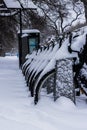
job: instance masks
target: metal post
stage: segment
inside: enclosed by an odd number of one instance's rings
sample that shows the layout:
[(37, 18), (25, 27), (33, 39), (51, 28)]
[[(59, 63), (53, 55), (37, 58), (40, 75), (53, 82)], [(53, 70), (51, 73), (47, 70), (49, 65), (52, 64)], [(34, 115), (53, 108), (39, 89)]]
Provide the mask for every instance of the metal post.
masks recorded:
[(19, 41), (19, 66), (21, 69), (22, 59), (22, 37), (21, 39), (22, 35), (22, 10), (20, 8), (20, 28)]
[(55, 102), (57, 98), (56, 95), (56, 80), (57, 76), (56, 78), (57, 68), (57, 63), (56, 62), (55, 67), (54, 80), (54, 85), (53, 92), (54, 100)]
[(20, 34), (22, 37), (22, 10), (20, 8)]

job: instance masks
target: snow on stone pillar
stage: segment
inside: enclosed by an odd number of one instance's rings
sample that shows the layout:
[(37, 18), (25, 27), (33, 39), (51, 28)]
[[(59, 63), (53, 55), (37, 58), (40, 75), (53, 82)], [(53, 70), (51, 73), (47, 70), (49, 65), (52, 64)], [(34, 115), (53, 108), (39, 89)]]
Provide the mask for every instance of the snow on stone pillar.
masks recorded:
[(56, 62), (56, 66), (55, 81), (54, 95), (54, 99), (55, 101), (58, 97), (62, 96), (66, 96), (64, 97), (70, 98), (75, 104), (75, 90), (74, 86), (73, 73), (73, 59), (71, 58), (68, 58), (66, 59), (57, 60)]

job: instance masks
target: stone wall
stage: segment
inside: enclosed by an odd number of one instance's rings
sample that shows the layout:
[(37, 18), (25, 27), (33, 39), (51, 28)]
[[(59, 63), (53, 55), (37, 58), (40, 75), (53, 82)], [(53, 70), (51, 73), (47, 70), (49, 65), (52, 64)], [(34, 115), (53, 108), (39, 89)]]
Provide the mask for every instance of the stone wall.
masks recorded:
[(74, 86), (73, 73), (73, 59), (71, 58), (67, 58), (69, 59), (63, 59), (56, 61), (56, 65), (55, 80), (55, 87), (54, 91), (55, 89), (54, 94), (54, 99), (55, 101), (58, 97), (62, 96), (66, 96), (64, 97), (70, 98), (75, 104), (75, 90)]

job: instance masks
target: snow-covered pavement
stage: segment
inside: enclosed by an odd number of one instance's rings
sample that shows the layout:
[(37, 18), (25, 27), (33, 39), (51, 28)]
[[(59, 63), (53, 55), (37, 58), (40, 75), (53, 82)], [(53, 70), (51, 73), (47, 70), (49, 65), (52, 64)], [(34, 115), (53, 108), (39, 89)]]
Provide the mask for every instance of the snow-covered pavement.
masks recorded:
[(84, 102), (82, 104), (82, 100), (79, 99), (77, 104), (76, 106), (68, 99), (63, 97), (59, 98), (56, 102), (53, 102), (53, 99), (49, 97), (43, 96), (39, 101), (37, 105), (34, 105), (33, 100), (34, 99), (30, 97), (28, 89), (26, 86), (25, 80), (22, 74), (21, 70), (19, 70), (18, 61), (18, 59), (19, 58), (11, 56), (13, 57), (3, 57), (5, 58), (0, 57), (0, 130), (87, 130), (87, 106), (86, 101), (83, 96), (83, 98)]

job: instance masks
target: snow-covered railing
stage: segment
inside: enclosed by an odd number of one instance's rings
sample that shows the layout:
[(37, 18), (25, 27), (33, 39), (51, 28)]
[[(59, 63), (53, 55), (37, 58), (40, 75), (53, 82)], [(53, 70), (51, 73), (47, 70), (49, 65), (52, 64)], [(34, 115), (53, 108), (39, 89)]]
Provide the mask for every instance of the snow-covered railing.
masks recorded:
[[(23, 64), (22, 69), (24, 75), (32, 97), (34, 96), (34, 100), (35, 104), (38, 102), (40, 89), (43, 87), (47, 87), (47, 93), (53, 92), (54, 99), (55, 97), (55, 73), (57, 72), (56, 69), (55, 64), (56, 66), (57, 61), (61, 60), (59, 59), (71, 59), (71, 60), (76, 57), (78, 60), (78, 53), (79, 51), (82, 47), (82, 42), (79, 36), (77, 38), (72, 41), (74, 41), (72, 45), (69, 42), (69, 38), (65, 39), (62, 44), (62, 45), (59, 49), (59, 45), (58, 43), (53, 45), (52, 44), (46, 47), (41, 47), (38, 51), (34, 51), (31, 55), (27, 55), (27, 59), (25, 63)], [(74, 96), (74, 90), (73, 92), (74, 85), (71, 85), (72, 89), (71, 95), (72, 95), (71, 99), (72, 101), (72, 98), (75, 103)], [(80, 45), (76, 47), (76, 43), (78, 43), (78, 39), (80, 39)], [(71, 52), (69, 50), (69, 46), (72, 50), (76, 50)], [(83, 34), (81, 37), (84, 38), (85, 35)], [(73, 77), (74, 76), (71, 76), (71, 80)], [(64, 62), (66, 62), (65, 65), (67, 62), (67, 60)], [(71, 68), (72, 70), (72, 66), (71, 64)], [(57, 67), (58, 73), (59, 71)], [(70, 94), (71, 93), (67, 94), (70, 95)], [(69, 81), (68, 79), (67, 82)], [(65, 94), (60, 94), (63, 95)], [(84, 46), (84, 43), (83, 44)], [(52, 87), (49, 87), (50, 86)], [(67, 87), (68, 89), (68, 86)], [(70, 90), (69, 91), (70, 93)], [(66, 96), (67, 98), (67, 95)]]
[[(27, 56), (27, 61), (23, 64), (22, 69), (22, 71), (25, 76), (26, 81), (28, 86), (29, 86), (29, 89), (31, 93), (31, 96), (34, 96), (35, 94), (35, 90), (37, 83), (38, 79), (42, 73), (43, 71), (49, 63), (54, 56), (54, 54), (58, 51), (59, 47), (59, 45), (57, 44), (54, 45), (52, 44), (46, 47), (42, 46), (37, 52), (35, 50), (31, 55)], [(52, 70), (54, 70), (53, 68)], [(54, 74), (54, 71), (53, 72)]]
[[(51, 59), (51, 56), (52, 56), (52, 51), (54, 53), (54, 51), (56, 51), (58, 49), (58, 45), (55, 46), (55, 48), (53, 49), (53, 45), (50, 45), (49, 47), (44, 46), (46, 47), (42, 46), (40, 48), (38, 51), (33, 51), (33, 53), (31, 55), (30, 54), (25, 57), (28, 59), (24, 64), (22, 68), (22, 70), (24, 74), (28, 72), (26, 72), (27, 70), (26, 70), (27, 65), (29, 65), (30, 64), (30, 66), (28, 66), (28, 68), (27, 69), (30, 67), (30, 72), (32, 69), (37, 69), (35, 67), (36, 64), (34, 64), (34, 62), (38, 62), (38, 65), (42, 62), (43, 62), (44, 59), (44, 61), (47, 59), (49, 61)], [(39, 69), (42, 69), (46, 63), (43, 64), (43, 66), (40, 66), (40, 68)], [(47, 58), (49, 54), (49, 59)], [(51, 55), (49, 53), (51, 53)], [(34, 61), (32, 62), (32, 61)], [(33, 66), (31, 67), (31, 66)], [(39, 62), (40, 61), (40, 62)], [(37, 66), (36, 66), (37, 67)], [(26, 71), (25, 71), (26, 70)], [(39, 71), (40, 71), (40, 70)]]
[[(67, 48), (68, 40), (65, 40), (61, 48), (59, 50), (59, 44), (56, 44), (52, 45), (52, 44), (46, 47), (42, 47), (36, 52), (35, 50), (31, 55), (27, 55), (27, 61), (23, 64), (22, 69), (22, 71), (25, 76), (26, 82), (27, 82), (27, 86), (28, 86), (32, 97), (35, 96), (35, 105), (38, 101), (39, 91), (43, 86), (47, 87), (47, 85), (49, 88), (49, 89), (47, 88), (47, 93), (51, 92), (55, 93), (54, 85), (55, 79), (54, 80), (55, 72), (55, 68), (56, 60), (62, 59), (65, 58), (74, 57), (77, 55), (73, 54), (73, 55), (68, 52)], [(65, 51), (67, 53), (64, 53), (64, 49)], [(51, 87), (49, 87), (50, 85), (51, 85)], [(47, 84), (51, 84), (49, 85)]]

